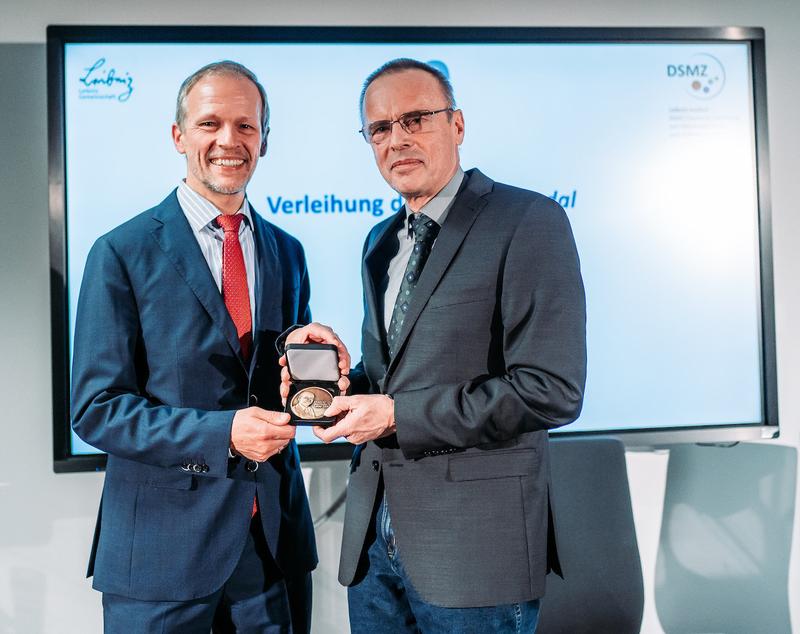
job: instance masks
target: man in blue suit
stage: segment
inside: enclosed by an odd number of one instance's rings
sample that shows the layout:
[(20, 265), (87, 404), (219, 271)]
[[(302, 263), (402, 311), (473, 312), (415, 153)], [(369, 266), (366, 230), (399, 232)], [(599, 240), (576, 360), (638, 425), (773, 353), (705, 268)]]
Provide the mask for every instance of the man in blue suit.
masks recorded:
[[(309, 282), (302, 248), (295, 239), (262, 219), (250, 206), (244, 194), (259, 157), (266, 155), (269, 111), (265, 91), (251, 71), (233, 62), (216, 62), (197, 71), (181, 85), (172, 133), (176, 149), (187, 157), (187, 176), (164, 201), (99, 238), (88, 255), (76, 319), (72, 396), (72, 426), (83, 440), (108, 453), (106, 477), (88, 573), (102, 594), (106, 632), (195, 632), (222, 631), (308, 632), (310, 624), (310, 572), (317, 562), (313, 528), (289, 416), (280, 412), (278, 356), (274, 345), (277, 335), (292, 324), (309, 323)], [(345, 374), (349, 361), (344, 348), (340, 357)]]

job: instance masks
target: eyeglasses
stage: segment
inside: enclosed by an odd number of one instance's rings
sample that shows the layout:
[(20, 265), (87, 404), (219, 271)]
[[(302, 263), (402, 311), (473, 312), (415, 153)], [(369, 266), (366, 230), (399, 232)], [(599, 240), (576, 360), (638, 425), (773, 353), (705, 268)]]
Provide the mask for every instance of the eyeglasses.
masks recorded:
[(402, 115), (397, 120), (383, 120), (374, 122), (359, 130), (366, 142), (376, 145), (383, 143), (391, 136), (392, 127), (395, 123), (399, 123), (403, 130), (410, 134), (427, 131), (430, 127), (431, 121), (434, 115), (444, 112), (452, 112), (455, 110), (449, 106), (435, 111), (425, 110), (409, 112)]

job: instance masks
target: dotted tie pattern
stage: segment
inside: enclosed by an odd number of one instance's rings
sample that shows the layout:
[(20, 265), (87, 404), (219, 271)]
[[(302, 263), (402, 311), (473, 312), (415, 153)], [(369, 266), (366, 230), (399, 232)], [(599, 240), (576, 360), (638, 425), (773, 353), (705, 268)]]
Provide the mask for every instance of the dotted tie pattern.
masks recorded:
[(222, 277), (222, 293), (225, 304), (236, 328), (245, 362), (249, 362), (252, 343), (252, 320), (246, 270), (244, 260), (243, 253), (239, 239), (239, 229), (244, 216), (238, 213), (233, 215), (220, 215), (217, 219), (218, 224), (224, 230)]
[(405, 271), (404, 275), (394, 307), (387, 335), (390, 356), (394, 356), (406, 314), (418, 280), (430, 254), (432, 246), (440, 230), (440, 226), (433, 220), (422, 213), (412, 213), (409, 218), (409, 226), (415, 237), (415, 243)]

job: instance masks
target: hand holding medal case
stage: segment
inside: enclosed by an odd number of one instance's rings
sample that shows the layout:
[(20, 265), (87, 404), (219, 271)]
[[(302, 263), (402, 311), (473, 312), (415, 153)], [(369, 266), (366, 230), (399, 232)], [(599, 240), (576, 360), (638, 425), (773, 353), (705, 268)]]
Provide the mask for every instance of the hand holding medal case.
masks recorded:
[(335, 345), (325, 344), (288, 344), (285, 349), (287, 366), (291, 379), (290, 389), (285, 410), (291, 417), (290, 424), (302, 426), (306, 425), (329, 426), (336, 422), (335, 417), (325, 417), (324, 412), (330, 405), (335, 395), (339, 394), (338, 381), (340, 377), (338, 362), (338, 353)]

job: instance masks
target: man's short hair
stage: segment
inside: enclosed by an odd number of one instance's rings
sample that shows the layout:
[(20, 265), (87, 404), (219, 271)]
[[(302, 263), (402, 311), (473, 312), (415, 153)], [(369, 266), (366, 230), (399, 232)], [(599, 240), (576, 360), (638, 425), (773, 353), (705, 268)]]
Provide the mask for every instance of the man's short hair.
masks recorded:
[(179, 90), (177, 98), (175, 120), (179, 128), (183, 130), (186, 114), (186, 99), (192, 88), (200, 81), (210, 76), (224, 76), (242, 78), (251, 81), (257, 89), (261, 98), (261, 114), (262, 140), (266, 138), (269, 121), (269, 107), (266, 92), (254, 73), (242, 64), (229, 60), (223, 60), (208, 64), (195, 72), (184, 80)]
[(365, 96), (369, 87), (375, 80), (384, 75), (394, 74), (410, 70), (420, 70), (428, 73), (434, 77), (438, 82), (447, 102), (446, 106), (452, 109), (456, 109), (456, 105), (453, 88), (449, 80), (440, 70), (429, 64), (410, 58), (397, 58), (384, 64), (370, 74), (364, 82), (360, 96), (359, 105), (360, 115), (363, 122)]

